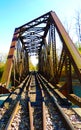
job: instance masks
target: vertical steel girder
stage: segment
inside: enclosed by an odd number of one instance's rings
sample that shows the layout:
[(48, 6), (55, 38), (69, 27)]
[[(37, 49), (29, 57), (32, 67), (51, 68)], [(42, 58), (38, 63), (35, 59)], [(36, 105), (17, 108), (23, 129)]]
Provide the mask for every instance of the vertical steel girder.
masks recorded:
[(57, 79), (57, 62), (56, 49), (56, 42), (55, 33), (55, 29), (54, 24), (50, 23), (49, 29), (49, 33), (48, 42), (47, 53), (46, 66), (46, 71), (47, 69), (46, 75), (49, 75), (46, 77), (51, 77), (49, 78), (50, 82), (52, 80), (54, 80), (55, 83)]
[(65, 68), (66, 72), (66, 80), (67, 90), (68, 94), (73, 93), (72, 86), (72, 81), (71, 68), (71, 64), (70, 59), (66, 54), (65, 65), (66, 70)]
[[(6, 64), (5, 69), (3, 73), (3, 75), (1, 81), (3, 85), (5, 82), (6, 85), (4, 86), (8, 87), (10, 80), (11, 73), (13, 64), (14, 56), (15, 49), (18, 38), (19, 34), (15, 34), (14, 32), (13, 38), (11, 43), (10, 50), (8, 55)], [(16, 33), (16, 30), (15, 31)]]
[(60, 37), (66, 49), (71, 62), (72, 62), (72, 64), (74, 67), (80, 81), (81, 83), (81, 57), (76, 48), (69, 36), (65, 30), (62, 24), (57, 16), (55, 12), (51, 12), (51, 18), (53, 23), (54, 23)]
[(57, 62), (56, 49), (56, 39), (55, 32), (55, 28), (54, 24), (51, 24), (51, 32), (52, 46), (52, 51), (53, 65), (53, 69), (54, 77), (54, 81), (57, 82)]
[[(19, 36), (19, 35), (16, 30), (15, 30), (11, 44), (9, 52), (5, 66), (5, 69), (2, 76), (1, 83), (6, 85), (5, 86), (7, 89), (9, 86), (10, 81), (12, 72), (12, 68), (13, 70), (13, 74), (14, 72), (13, 79), (15, 81), (12, 81), (14, 86), (15, 86), (15, 82), (17, 82), (19, 84), (22, 79), (22, 74), (24, 74), (24, 72), (26, 73), (30, 72), (29, 71), (28, 67), (29, 69), (28, 61), (28, 54), (26, 54), (27, 52), (25, 54), (23, 44), (22, 47), (21, 52), (18, 52), (17, 47)], [(20, 53), (19, 56), (18, 58), (18, 53)]]
[[(70, 94), (72, 91), (72, 82), (71, 71), (71, 67), (70, 62), (71, 62), (79, 78), (79, 79), (81, 83), (81, 65), (80, 60), (81, 62), (81, 57), (78, 52), (69, 36), (65, 30), (63, 26), (55, 13), (56, 12), (50, 12), (51, 17), (50, 15), (49, 25), (48, 23), (47, 26), (47, 27), (52, 29), (51, 30), (49, 37), (49, 41), (50, 41), (48, 45), (49, 50), (48, 51), (49, 55), (50, 53), (50, 45), (52, 41), (53, 60), (52, 58), (53, 62), (53, 69), (52, 71), (54, 72), (55, 82), (57, 81), (58, 82), (60, 78), (62, 69), (63, 67), (64, 62), (65, 62), (66, 55), (66, 53), (69, 60), (67, 60), (66, 64), (67, 68), (66, 71), (67, 79), (67, 83), (70, 80), (68, 87), (69, 91)], [(58, 70), (57, 68), (57, 64), (56, 49), (55, 33), (55, 31), (54, 27), (55, 27), (59, 35), (64, 47), (63, 48), (59, 64), (58, 65)], [(48, 26), (51, 25), (51, 27)], [(58, 79), (56, 77), (57, 75)], [(47, 30), (46, 33), (47, 35)], [(50, 63), (49, 66), (50, 68)]]
[(46, 43), (45, 42), (46, 40), (44, 38), (43, 43), (43, 47), (40, 52), (39, 54), (41, 54), (39, 56), (40, 68), (41, 73), (44, 73), (45, 75), (46, 67), (46, 53), (48, 53), (44, 50), (46, 50)]
[(57, 69), (58, 73), (57, 76), (58, 74), (58, 83), (61, 75), (61, 74), (64, 63), (66, 57), (66, 53), (64, 47), (63, 48), (61, 54), (60, 60), (58, 64), (58, 71)]
[(51, 32), (52, 33), (51, 29), (51, 25), (50, 24), (49, 32), (48, 43), (46, 51), (47, 51), (46, 65), (46, 72), (47, 70), (46, 74), (49, 80), (52, 78), (54, 73), (53, 72), (53, 59), (52, 52), (53, 54), (52, 47), (52, 38), (51, 34), (52, 36)]
[[(68, 93), (72, 93), (72, 83), (71, 68), (71, 64), (72, 64), (77, 74), (80, 81), (81, 83), (81, 57), (74, 45), (72, 41), (67, 33), (64, 28), (59, 19), (55, 13), (55, 12), (50, 11), (52, 12), (46, 13), (46, 14), (39, 17), (20, 27), (15, 30), (12, 41), (6, 64), (4, 72), (2, 78), (1, 82), (4, 83), (6, 83), (6, 87), (8, 87), (10, 80), (11, 73), (13, 65), (15, 65), (14, 55), (15, 49), (18, 39), (19, 37), (21, 41), (23, 46), (23, 50), (22, 55), (24, 55), (24, 49), (26, 52), (32, 40), (30, 35), (30, 39), (27, 39), (29, 36), (27, 31), (30, 30), (29, 32), (33, 34), (33, 36), (37, 28), (38, 32), (37, 30), (36, 40), (35, 37), (33, 41), (36, 42), (35, 46), (34, 48), (38, 47), (38, 42), (41, 37), (41, 41), (42, 40), (39, 45), (40, 45), (38, 50), (39, 56), (39, 71), (40, 71), (53, 79), (56, 85), (58, 83), (61, 76), (62, 69), (65, 62), (66, 72), (67, 79), (66, 80), (68, 88)], [(63, 44), (63, 47), (59, 62), (57, 62), (56, 45), (56, 33), (58, 33), (61, 40)], [(24, 60), (24, 56), (22, 58), (21, 70), (24, 71), (26, 68), (27, 66), (27, 71), (29, 71), (28, 68), (29, 67), (28, 62), (28, 51), (25, 58)], [(49, 40), (47, 44), (45, 40), (48, 33), (49, 31)], [(45, 24), (45, 27), (40, 28), (39, 25), (41, 24)], [(41, 49), (43, 49), (43, 44), (45, 48), (45, 52)], [(41, 29), (42, 31), (42, 35), (39, 36), (39, 31), (41, 35)], [(31, 51), (33, 52), (34, 51), (30, 49), (30, 51)], [(34, 30), (34, 32), (31, 31)], [(14, 72), (15, 74), (15, 69)], [(15, 75), (14, 78), (15, 80)], [(69, 83), (67, 82), (70, 81)], [(27, 41), (29, 40), (29, 42)], [(25, 46), (26, 45), (28, 46)]]

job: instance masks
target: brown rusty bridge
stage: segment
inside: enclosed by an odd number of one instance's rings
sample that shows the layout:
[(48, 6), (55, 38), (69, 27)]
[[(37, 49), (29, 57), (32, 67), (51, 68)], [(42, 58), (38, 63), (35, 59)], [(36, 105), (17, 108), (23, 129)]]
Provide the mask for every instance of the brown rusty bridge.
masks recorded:
[(81, 57), (70, 37), (63, 26), (61, 22), (57, 16), (55, 12), (51, 11), (47, 13), (23, 25), (15, 29), (12, 40), (10, 48), (5, 67), (5, 69), (2, 76), (0, 89), (0, 93), (7, 93), (9, 92), (11, 88), (9, 87), (10, 85), (15, 87), (21, 83), (29, 73), (29, 58), (34, 55), (39, 58), (38, 59), (38, 73), (42, 75), (44, 77), (60, 92), (66, 96), (70, 100), (77, 105), (81, 106), (81, 100), (78, 96), (73, 93), (73, 88), (74, 82), (76, 85), (75, 81), (81, 83)]

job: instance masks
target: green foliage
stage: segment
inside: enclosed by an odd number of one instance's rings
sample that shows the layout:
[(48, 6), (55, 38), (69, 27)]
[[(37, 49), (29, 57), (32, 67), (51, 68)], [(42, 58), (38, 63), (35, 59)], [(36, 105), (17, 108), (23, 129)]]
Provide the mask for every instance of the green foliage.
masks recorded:
[(29, 70), (32, 71), (37, 71), (38, 69), (38, 65), (33, 65), (31, 61), (29, 61)]
[(4, 63), (0, 63), (0, 81), (2, 76), (4, 70), (5, 64)]
[(81, 54), (81, 43), (77, 43), (79, 42), (75, 43), (75, 45), (80, 54)]
[(80, 54), (81, 54), (81, 47), (80, 45), (78, 49)]

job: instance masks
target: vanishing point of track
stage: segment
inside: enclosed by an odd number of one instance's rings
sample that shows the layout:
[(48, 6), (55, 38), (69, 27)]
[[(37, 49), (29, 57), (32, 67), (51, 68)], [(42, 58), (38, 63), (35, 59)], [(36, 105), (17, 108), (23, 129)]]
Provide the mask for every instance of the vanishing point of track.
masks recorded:
[[(18, 87), (15, 91), (10, 94), (8, 98), (0, 109), (0, 129), (3, 130), (75, 130), (80, 130), (81, 125), (81, 121), (80, 116), (79, 118), (72, 109), (70, 109), (71, 104), (70, 102), (65, 100), (61, 97), (58, 96), (58, 91), (48, 82), (39, 74), (34, 72), (32, 73), (30, 73), (25, 79)], [(74, 116), (74, 120), (70, 120), (73, 119)], [(76, 126), (76, 122), (77, 120), (77, 124)]]

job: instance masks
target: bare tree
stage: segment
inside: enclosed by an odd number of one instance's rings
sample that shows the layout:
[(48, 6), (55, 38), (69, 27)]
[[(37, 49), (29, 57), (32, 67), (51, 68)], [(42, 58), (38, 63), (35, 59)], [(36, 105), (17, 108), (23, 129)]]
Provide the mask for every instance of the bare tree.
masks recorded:
[(72, 22), (70, 21), (69, 23), (68, 21), (65, 17), (64, 25), (66, 30), (69, 35), (72, 28)]
[(7, 58), (7, 54), (3, 53), (0, 53), (0, 63), (5, 63)]
[(76, 18), (75, 16), (76, 23), (75, 27), (76, 25), (76, 32), (78, 39), (78, 43), (80, 47), (81, 39), (81, 11), (79, 10), (77, 11), (76, 12)]
[(66, 18), (65, 19), (63, 23), (66, 30), (68, 34), (71, 38), (73, 40), (74, 27), (73, 18), (70, 19)]

